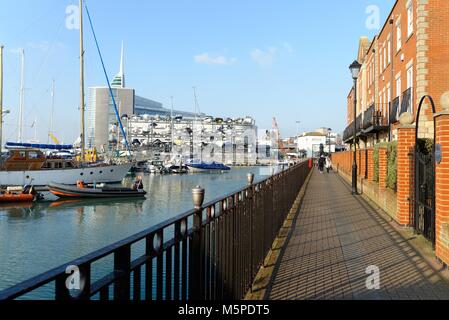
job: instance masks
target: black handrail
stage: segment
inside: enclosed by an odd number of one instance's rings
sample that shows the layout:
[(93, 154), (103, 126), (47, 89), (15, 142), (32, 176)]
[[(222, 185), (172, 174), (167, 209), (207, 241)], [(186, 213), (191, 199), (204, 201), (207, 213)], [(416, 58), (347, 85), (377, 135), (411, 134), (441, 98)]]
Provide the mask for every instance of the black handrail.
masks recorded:
[[(0, 300), (24, 298), (27, 294), (50, 284), (54, 284), (53, 295), (56, 300), (81, 300), (85, 299), (120, 300), (146, 300), (217, 300), (240, 299), (246, 294), (271, 247), (310, 170), (307, 162), (303, 162), (273, 176), (233, 193), (189, 211), (130, 237), (61, 266), (0, 292)], [(96, 282), (92, 278), (93, 264), (107, 257), (114, 257), (113, 269)], [(67, 267), (78, 267), (82, 284), (78, 291), (71, 290), (65, 285), (68, 278)], [(145, 245), (145, 253), (133, 260), (132, 253), (138, 252), (132, 248), (140, 244)], [(109, 289), (113, 289), (112, 296)]]

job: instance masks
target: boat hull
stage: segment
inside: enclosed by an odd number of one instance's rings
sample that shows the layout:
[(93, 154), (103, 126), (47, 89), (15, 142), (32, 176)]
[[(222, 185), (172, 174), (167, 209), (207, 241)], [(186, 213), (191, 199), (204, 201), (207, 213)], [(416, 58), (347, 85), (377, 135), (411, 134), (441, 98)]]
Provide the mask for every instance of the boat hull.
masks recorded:
[(223, 173), (228, 171), (230, 170), (216, 169), (210, 169), (200, 168), (189, 166), (188, 165), (188, 169), (190, 173)]
[(17, 203), (32, 202), (35, 200), (35, 196), (31, 194), (4, 194), (0, 195), (0, 203)]
[(52, 183), (50, 183), (48, 187), (50, 192), (56, 196), (60, 198), (66, 198), (64, 199), (72, 198), (76, 199), (85, 198), (141, 198), (146, 195), (146, 191), (137, 191), (129, 189), (120, 188), (112, 189), (101, 189), (85, 188), (83, 189), (71, 186)]
[(96, 167), (77, 168), (65, 169), (40, 170), (32, 171), (0, 171), (0, 185), (23, 185), (46, 186), (51, 182), (69, 185), (75, 185), (78, 180), (81, 180), (88, 184), (97, 183), (112, 183), (121, 182), (127, 174), (131, 168), (133, 164), (125, 164), (121, 165)]

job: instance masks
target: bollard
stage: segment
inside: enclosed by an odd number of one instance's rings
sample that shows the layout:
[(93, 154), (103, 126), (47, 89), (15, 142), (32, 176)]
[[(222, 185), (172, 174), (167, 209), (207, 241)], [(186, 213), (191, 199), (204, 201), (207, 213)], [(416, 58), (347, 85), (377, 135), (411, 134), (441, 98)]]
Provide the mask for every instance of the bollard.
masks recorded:
[(252, 173), (248, 173), (247, 178), (248, 186), (251, 186), (253, 184), (255, 175)]
[(202, 210), (205, 194), (205, 190), (199, 186), (196, 186), (192, 191), (192, 196), (194, 207), (196, 211), (193, 217), (193, 231), (191, 243), (189, 250), (189, 255), (191, 259), (192, 266), (192, 270), (189, 274), (189, 292), (190, 300), (204, 300), (202, 294), (205, 292), (204, 287), (204, 280), (202, 276), (203, 268), (201, 250), (202, 252), (202, 224), (203, 220), (202, 215)]
[(205, 194), (205, 190), (199, 186), (196, 186), (192, 191), (192, 195), (194, 206), (195, 209), (199, 209), (202, 207), (204, 200)]

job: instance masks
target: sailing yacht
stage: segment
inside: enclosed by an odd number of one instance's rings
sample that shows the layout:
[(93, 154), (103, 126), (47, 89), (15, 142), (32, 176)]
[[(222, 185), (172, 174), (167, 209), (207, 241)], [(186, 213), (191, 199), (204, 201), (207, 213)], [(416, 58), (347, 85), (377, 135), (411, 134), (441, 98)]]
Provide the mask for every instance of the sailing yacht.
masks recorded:
[[(9, 185), (25, 185), (29, 184), (37, 186), (45, 186), (52, 182), (62, 184), (75, 185), (79, 179), (88, 184), (95, 183), (108, 183), (121, 182), (133, 165), (132, 163), (117, 164), (97, 163), (86, 163), (85, 158), (86, 151), (85, 144), (85, 120), (84, 66), (83, 25), (83, 0), (79, 0), (80, 18), (80, 90), (81, 148), (80, 161), (77, 161), (63, 157), (46, 157), (41, 149), (66, 150), (73, 148), (73, 146), (29, 144), (23, 143), (19, 143), (15, 144), (11, 143), (7, 144), (8, 152), (0, 155), (0, 184), (4, 186)], [(1, 111), (3, 80), (3, 63), (0, 61), (0, 109)], [(0, 54), (0, 60), (4, 57)], [(1, 124), (0, 126), (0, 138), (1, 136)]]

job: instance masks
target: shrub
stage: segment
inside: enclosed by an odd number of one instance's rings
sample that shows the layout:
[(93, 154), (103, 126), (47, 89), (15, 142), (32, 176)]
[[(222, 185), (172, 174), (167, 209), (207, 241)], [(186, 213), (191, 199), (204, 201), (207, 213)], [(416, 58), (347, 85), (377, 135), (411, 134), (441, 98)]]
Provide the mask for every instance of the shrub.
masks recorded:
[(387, 148), (387, 159), (388, 157), (387, 166), (387, 174), (386, 181), (387, 187), (395, 191), (397, 190), (397, 142), (396, 141), (389, 143), (380, 143), (375, 146), (373, 154), (374, 170), (373, 174), (375, 182), (379, 182), (379, 148)]
[(417, 140), (417, 147), (419, 151), (427, 155), (428, 154), (429, 154), (433, 151), (434, 143), (434, 139), (422, 138)]
[(387, 187), (395, 191), (397, 190), (397, 141), (395, 141), (388, 144), (387, 149), (388, 163), (387, 170), (387, 174), (386, 181)]

